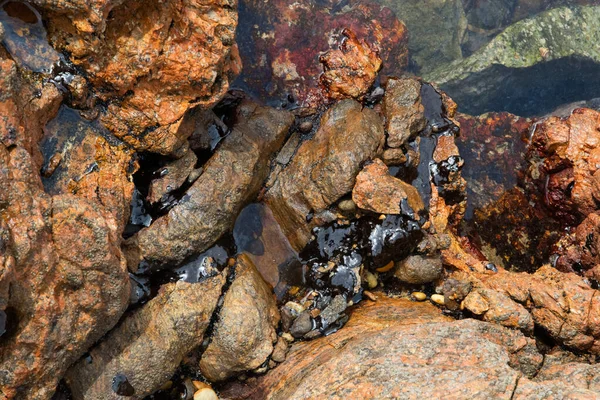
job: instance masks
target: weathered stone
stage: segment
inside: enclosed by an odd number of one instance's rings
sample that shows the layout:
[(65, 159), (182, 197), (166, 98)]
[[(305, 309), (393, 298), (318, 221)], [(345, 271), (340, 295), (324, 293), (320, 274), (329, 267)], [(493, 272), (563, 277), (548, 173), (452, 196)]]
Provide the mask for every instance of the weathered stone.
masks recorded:
[(229, 384), (221, 393), (222, 397), (232, 399), (367, 398), (428, 398), (451, 397), (461, 398), (486, 397), (510, 398), (520, 379), (535, 374), (540, 368), (543, 358), (536, 350), (535, 342), (518, 332), (494, 325), (473, 320), (449, 321), (433, 305), (380, 297), (379, 301), (362, 304), (355, 309), (347, 325), (334, 335), (312, 341), (293, 344), (286, 360), (275, 369), (253, 382)]
[(342, 100), (322, 115), (320, 127), (313, 138), (304, 142), (299, 148), (290, 164), (277, 176), (273, 185), (265, 195), (265, 200), (292, 246), (297, 250), (302, 249), (310, 239), (310, 229), (317, 224), (314, 220), (306, 222), (311, 213), (319, 214), (352, 190), (362, 163), (377, 156), (381, 151), (385, 139), (382, 121), (376, 113), (368, 108), (364, 108), (355, 100)]
[(410, 138), (425, 128), (427, 121), (424, 114), (424, 108), (421, 102), (421, 83), (416, 78), (389, 78), (386, 84), (386, 91), (383, 101), (383, 108), (386, 119), (387, 143), (389, 147), (395, 148), (399, 147), (403, 144)]
[(187, 151), (184, 156), (179, 159), (165, 165), (160, 171), (160, 178), (154, 179), (149, 186), (148, 199), (153, 204), (165, 199), (168, 194), (174, 191), (182, 186), (193, 171), (197, 161), (197, 158), (193, 151)]
[[(125, 261), (120, 249), (120, 232), (115, 210), (105, 208), (96, 198), (86, 198), (87, 192), (83, 189), (80, 197), (71, 193), (52, 196), (45, 194), (38, 174), (39, 168), (25, 149), (16, 145), (8, 150), (0, 144), (0, 185), (3, 189), (0, 198), (0, 237), (2, 241), (0, 254), (0, 309), (8, 311), (7, 334), (3, 336), (0, 351), (0, 378), (1, 396), (8, 399), (17, 398), (47, 399), (51, 397), (59, 380), (69, 365), (75, 361), (94, 343), (115, 325), (128, 304), (129, 284)], [(104, 181), (100, 185), (108, 189), (109, 183)], [(127, 204), (121, 204), (121, 211)]]
[(235, 279), (225, 296), (222, 308), (210, 343), (202, 355), (200, 362), (200, 369), (205, 377), (211, 381), (222, 381), (243, 372), (255, 370), (262, 365), (273, 351), (277, 338), (276, 330), (280, 317), (272, 290), (259, 274), (247, 255), (242, 254), (238, 256), (235, 268)]
[(161, 266), (170, 263), (179, 263), (192, 254), (201, 252), (211, 246), (221, 235), (232, 227), (237, 215), (245, 205), (255, 197), (268, 174), (270, 158), (281, 146), (287, 132), (293, 121), (293, 117), (290, 113), (256, 105), (250, 102), (244, 102), (237, 110), (238, 123), (204, 167), (204, 172), (188, 190), (180, 202), (170, 210), (168, 214), (158, 219), (149, 227), (144, 229), (131, 239), (130, 251), (133, 260), (141, 258), (152, 265)]
[(237, 18), (236, 1), (195, 0), (191, 1), (176, 0), (154, 1), (98, 1), (93, 5), (80, 3), (74, 8), (70, 1), (42, 5), (51, 8), (48, 14), (49, 37), (57, 49), (69, 52), (72, 61), (85, 71), (98, 96), (109, 104), (101, 120), (111, 132), (140, 151), (144, 150), (167, 154), (175, 152), (192, 132), (180, 126), (185, 112), (195, 106), (209, 107), (218, 101), (227, 90), (229, 83), (239, 71), (239, 58), (234, 40)]
[[(245, 17), (240, 19), (239, 31), (245, 33), (237, 36), (244, 68), (241, 78), (250, 91), (260, 98), (273, 100), (286, 105), (290, 103), (314, 107), (328, 102), (328, 98), (359, 97), (365, 93), (379, 67), (375, 61), (381, 59), (384, 74), (398, 74), (406, 67), (408, 59), (407, 43), (408, 36), (406, 28), (389, 9), (369, 0), (351, 0), (342, 5), (335, 0), (313, 0), (293, 3), (279, 0), (266, 3), (260, 0), (240, 0), (241, 12)], [(357, 39), (343, 38), (343, 31), (351, 32)], [(329, 91), (327, 87), (332, 80), (338, 82)], [(326, 54), (321, 65), (319, 55)], [(333, 56), (341, 58), (333, 64)]]
[(202, 343), (204, 334), (221, 293), (225, 280), (225, 272), (199, 283), (193, 284), (180, 281), (164, 285), (157, 296), (142, 307), (129, 315), (98, 344), (89, 351), (90, 362), (83, 358), (70, 368), (66, 378), (75, 400), (92, 398), (100, 400), (122, 398), (112, 390), (113, 379), (119, 374), (123, 374), (134, 389), (136, 398), (142, 398), (154, 392), (172, 376), (184, 356)]
[(42, 157), (38, 148), (38, 144), (43, 134), (43, 127), (57, 112), (61, 102), (62, 96), (57, 88), (51, 83), (42, 83), (27, 79), (21, 76), (14, 61), (4, 58), (0, 51), (0, 86), (2, 90), (0, 97), (0, 142), (5, 146), (19, 145), (25, 149), (32, 155), (33, 161), (38, 168), (42, 165)]
[[(356, 178), (356, 183), (352, 191), (352, 198), (358, 207), (364, 209), (383, 214), (396, 214), (413, 213), (418, 214), (424, 210), (424, 204), (416, 188), (390, 175), (387, 166), (379, 159), (375, 159), (374, 161), (366, 165)], [(406, 209), (407, 205), (410, 210)]]
[(381, 67), (382, 62), (376, 50), (372, 49), (364, 40), (359, 40), (353, 32), (346, 28), (342, 33), (344, 37), (339, 49), (329, 51), (320, 56), (320, 61), (323, 65), (324, 72), (320, 77), (320, 82), (324, 87), (328, 97), (335, 99), (352, 98), (360, 100), (364, 97), (371, 86), (374, 82)]
[(397, 268), (393, 275), (402, 281), (413, 284), (421, 284), (435, 281), (441, 277), (443, 269), (440, 257), (431, 256), (427, 257), (419, 255), (412, 255), (397, 263)]

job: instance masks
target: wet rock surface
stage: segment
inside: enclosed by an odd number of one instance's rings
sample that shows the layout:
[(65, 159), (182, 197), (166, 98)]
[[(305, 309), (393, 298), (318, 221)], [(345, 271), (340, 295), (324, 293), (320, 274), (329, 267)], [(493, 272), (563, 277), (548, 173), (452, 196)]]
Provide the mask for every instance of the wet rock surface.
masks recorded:
[(279, 322), (279, 313), (272, 290), (260, 275), (248, 257), (243, 254), (238, 256), (235, 268), (235, 279), (225, 295), (221, 311), (209, 345), (203, 353), (200, 362), (200, 369), (204, 377), (213, 382), (221, 381), (244, 372), (258, 369), (264, 363), (274, 350), (274, 346), (277, 341), (276, 328)]
[(312, 139), (301, 144), (291, 162), (276, 178), (275, 182), (265, 195), (265, 201), (269, 206), (291, 244), (297, 250), (301, 250), (309, 241), (311, 228), (328, 217), (325, 212), (329, 206), (351, 191), (362, 163), (381, 153), (385, 136), (381, 119), (374, 111), (353, 100), (343, 100), (324, 113), (321, 119), (319, 128)]
[[(96, 89), (95, 93), (106, 105), (101, 121), (112, 133), (140, 151), (144, 150), (165, 154), (173, 153), (184, 144), (191, 132), (181, 127), (184, 113), (196, 105), (208, 107), (216, 103), (225, 93), (240, 67), (234, 37), (237, 21), (236, 2), (210, 1), (128, 2), (106, 1), (74, 7), (66, 2), (57, 10), (53, 4), (43, 4), (50, 6), (48, 27), (50, 40), (55, 47), (70, 54), (71, 61), (85, 72), (89, 81)], [(80, 16), (73, 19), (73, 14)]]
[(363, 97), (373, 82), (381, 63), (384, 73), (399, 73), (407, 65), (408, 55), (407, 43), (408, 37), (406, 28), (388, 8), (382, 7), (374, 1), (307, 1), (300, 3), (281, 1), (267, 3), (255, 0), (242, 0), (240, 4), (241, 21), (238, 30), (241, 58), (246, 69), (236, 84), (261, 98), (270, 100), (275, 105), (295, 105), (315, 107), (330, 98)]
[[(600, 14), (597, 6), (576, 7), (572, 6), (552, 9), (510, 26), (490, 42), (468, 58), (457, 60), (424, 75), (427, 80), (436, 82), (460, 104), (472, 104), (460, 110), (475, 115), (492, 110), (507, 111), (523, 116), (544, 115), (561, 104), (577, 100), (593, 98), (599, 89), (592, 83), (598, 70), (598, 55), (596, 50), (588, 48), (588, 44), (596, 41), (596, 27)], [(538, 78), (563, 70), (578, 70), (577, 77), (565, 75), (548, 86), (546, 81)], [(527, 96), (533, 91), (537, 92), (537, 96)], [(554, 31), (560, 31), (561, 35), (555, 35)]]
[[(134, 243), (131, 250), (133, 260), (144, 261), (152, 266), (170, 263), (179, 263), (195, 253), (199, 253), (211, 246), (221, 235), (231, 228), (239, 211), (256, 196), (269, 171), (270, 157), (280, 148), (293, 120), (292, 114), (264, 107), (248, 102), (238, 108), (238, 123), (204, 167), (204, 171), (173, 208), (165, 215), (130, 239)], [(137, 268), (137, 264), (130, 267)]]
[[(120, 389), (124, 387), (138, 398), (151, 394), (160, 388), (173, 374), (185, 355), (201, 344), (226, 280), (225, 274), (221, 274), (197, 284), (178, 282), (165, 285), (157, 296), (141, 308), (124, 318), (114, 330), (97, 345), (89, 351), (89, 359), (83, 358), (70, 369), (67, 375), (67, 380), (75, 399), (93, 398), (98, 399), (115, 399), (121, 396)], [(120, 380), (124, 382), (124, 377), (128, 383), (117, 384), (116, 392), (114, 383)]]

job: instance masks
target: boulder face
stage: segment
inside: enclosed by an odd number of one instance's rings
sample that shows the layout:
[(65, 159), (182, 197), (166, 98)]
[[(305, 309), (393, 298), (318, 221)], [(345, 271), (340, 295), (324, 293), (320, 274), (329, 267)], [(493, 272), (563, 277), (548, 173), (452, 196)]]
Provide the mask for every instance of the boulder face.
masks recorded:
[[(64, 194), (50, 196), (44, 192), (37, 170), (28, 152), (21, 147), (13, 147), (9, 150), (0, 145), (0, 186), (4, 188), (0, 201), (0, 231), (2, 254), (0, 258), (0, 309), (7, 318), (7, 331), (0, 339), (0, 382), (3, 397), (16, 398), (47, 399), (52, 395), (60, 378), (68, 366), (78, 358), (116, 323), (128, 304), (129, 282), (125, 260), (121, 252), (117, 216), (97, 202), (82, 195)], [(102, 181), (105, 188), (109, 181)]]
[(321, 118), (320, 126), (313, 138), (302, 143), (289, 165), (276, 176), (274, 182), (265, 195), (265, 201), (269, 206), (293, 248), (299, 251), (309, 242), (311, 228), (324, 221), (319, 214), (325, 211), (332, 204), (351, 191), (362, 164), (367, 160), (376, 157), (382, 150), (385, 138), (382, 120), (376, 112), (353, 100), (344, 100), (337, 103), (325, 112)]
[[(496, 325), (470, 319), (455, 321), (443, 316), (437, 308), (428, 303), (416, 303), (400, 299), (389, 299), (381, 295), (377, 302), (362, 304), (355, 309), (345, 328), (331, 336), (293, 344), (284, 362), (264, 376), (248, 383), (231, 383), (221, 393), (221, 397), (228, 399), (373, 398), (453, 397), (460, 398), (510, 398), (522, 381), (527, 381), (539, 371), (544, 358), (537, 351), (534, 341), (519, 332)], [(592, 394), (594, 392), (566, 387), (564, 392)], [(544, 390), (540, 384), (536, 390)]]
[[(236, 117), (238, 122), (210, 160), (205, 164), (203, 173), (187, 191), (178, 203), (164, 216), (159, 218), (150, 226), (142, 230), (130, 240), (132, 244), (128, 246), (134, 263), (143, 260), (153, 266), (159, 267), (182, 262), (186, 257), (200, 253), (215, 243), (222, 234), (232, 228), (236, 217), (243, 207), (255, 197), (268, 175), (271, 157), (279, 150), (294, 119), (291, 113), (260, 106), (251, 102), (246, 102), (239, 106)], [(129, 266), (136, 269), (138, 264)]]
[(188, 109), (198, 105), (209, 107), (216, 103), (226, 92), (230, 81), (239, 73), (240, 63), (234, 38), (237, 21), (237, 1), (194, 0), (150, 1), (108, 1), (93, 2), (39, 1), (48, 22), (49, 39), (57, 49), (68, 52), (73, 63), (84, 70), (97, 95), (108, 104), (101, 118), (105, 126), (118, 137), (140, 151), (150, 151), (163, 154), (171, 154), (181, 147), (192, 132), (181, 127), (182, 117)]

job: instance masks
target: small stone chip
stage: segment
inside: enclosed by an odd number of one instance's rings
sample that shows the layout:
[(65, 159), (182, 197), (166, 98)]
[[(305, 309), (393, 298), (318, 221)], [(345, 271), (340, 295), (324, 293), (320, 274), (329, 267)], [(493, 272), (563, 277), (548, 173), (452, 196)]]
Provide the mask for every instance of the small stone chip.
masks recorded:
[(194, 395), (193, 399), (196, 400), (218, 400), (218, 397), (214, 391), (209, 386), (208, 388), (204, 388), (199, 390), (194, 393)]
[(439, 305), (444, 305), (445, 303), (444, 296), (439, 294), (433, 294), (430, 299), (431, 299), (431, 301)]
[(427, 299), (427, 295), (425, 293), (421, 292), (413, 292), (411, 295), (414, 300), (419, 301), (423, 301)]
[(133, 386), (129, 382), (127, 377), (123, 374), (117, 374), (112, 381), (112, 388), (113, 392), (117, 394), (117, 395), (129, 397), (134, 395), (135, 391)]

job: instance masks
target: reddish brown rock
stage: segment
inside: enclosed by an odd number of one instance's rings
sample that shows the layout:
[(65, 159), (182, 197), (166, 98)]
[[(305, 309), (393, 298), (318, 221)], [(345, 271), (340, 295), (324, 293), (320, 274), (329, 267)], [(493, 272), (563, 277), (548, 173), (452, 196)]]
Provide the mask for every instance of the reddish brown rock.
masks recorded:
[(319, 60), (323, 65), (324, 72), (320, 77), (320, 83), (323, 85), (328, 96), (333, 99), (353, 98), (361, 100), (374, 82), (381, 67), (382, 62), (376, 50), (373, 49), (363, 40), (358, 39), (354, 33), (348, 29), (341, 32), (344, 37), (338, 49), (328, 51), (321, 56)]
[(133, 389), (136, 398), (142, 398), (154, 392), (171, 377), (185, 355), (200, 345), (218, 301), (226, 278), (223, 273), (199, 283), (176, 282), (164, 285), (157, 296), (142, 307), (129, 315), (98, 344), (88, 352), (92, 362), (83, 358), (70, 368), (66, 378), (75, 400), (91, 398), (101, 400), (122, 398), (112, 390), (113, 379), (120, 374), (124, 375)]
[(487, 398), (510, 398), (520, 378), (534, 375), (540, 368), (543, 358), (537, 351), (533, 340), (525, 337), (520, 332), (473, 320), (451, 321), (442, 316), (435, 307), (427, 303), (417, 303), (380, 297), (377, 302), (362, 304), (353, 311), (351, 319), (345, 327), (334, 335), (307, 342), (294, 343), (285, 361), (272, 371), (252, 382), (231, 384), (221, 392), (221, 397), (229, 399), (372, 398), (435, 398), (444, 397), (471, 398), (480, 396)]
[(236, 1), (193, 0), (141, 1), (103, 1), (93, 4), (79, 4), (67, 10), (59, 5), (58, 12), (48, 11), (48, 26), (51, 40), (58, 49), (69, 52), (74, 63), (86, 71), (89, 82), (96, 88), (96, 95), (109, 104), (101, 120), (109, 130), (139, 151), (149, 151), (165, 154), (173, 153), (184, 144), (191, 131), (182, 123), (185, 112), (195, 106), (210, 107), (224, 95), (230, 82), (240, 70), (239, 59), (234, 39), (237, 22)]
[[(241, 104), (237, 111), (237, 123), (229, 136), (225, 139), (216, 152), (205, 165), (203, 173), (186, 192), (182, 199), (164, 216), (158, 219), (149, 227), (144, 229), (131, 239), (128, 248), (132, 261), (143, 259), (151, 265), (160, 266), (179, 263), (192, 254), (201, 252), (211, 246), (223, 233), (232, 228), (236, 217), (243, 207), (255, 197), (268, 174), (271, 156), (279, 150), (294, 119), (290, 113), (260, 106), (248, 101)], [(129, 266), (133, 269), (137, 268), (137, 264)]]
[(0, 260), (0, 308), (8, 313), (8, 332), (1, 338), (3, 342), (0, 348), (0, 383), (3, 399), (24, 398), (45, 399), (50, 398), (66, 368), (78, 358), (116, 323), (128, 304), (129, 282), (125, 261), (120, 249), (120, 233), (116, 215), (98, 201), (70, 194), (60, 194), (52, 197), (44, 193), (37, 169), (26, 149), (16, 146), (9, 150), (0, 145), (0, 186), (5, 188), (0, 196), (0, 225), (3, 251)]
[(352, 199), (356, 205), (360, 208), (383, 214), (399, 214), (410, 212), (402, 208), (404, 201), (413, 213), (419, 213), (424, 211), (424, 204), (416, 188), (390, 175), (387, 166), (379, 159), (375, 159), (374, 161), (366, 165), (356, 178), (356, 183), (352, 191)]
[(383, 108), (386, 119), (386, 130), (388, 134), (387, 143), (389, 147), (395, 148), (399, 147), (411, 137), (417, 134), (425, 128), (427, 121), (424, 114), (424, 107), (421, 103), (421, 83), (417, 78), (391, 78), (387, 80), (386, 87), (386, 92), (383, 102)]
[(62, 100), (62, 96), (57, 88), (52, 83), (44, 83), (21, 76), (14, 61), (10, 60), (0, 51), (0, 86), (2, 90), (0, 97), (0, 142), (5, 146), (19, 145), (28, 151), (32, 156), (34, 162), (39, 169), (42, 163), (42, 158), (38, 148), (38, 144), (43, 134), (42, 130), (46, 123), (56, 114)]
[(202, 355), (200, 362), (200, 369), (204, 377), (211, 381), (222, 381), (244, 372), (258, 369), (267, 359), (272, 352), (277, 341), (276, 329), (280, 318), (275, 298), (270, 287), (263, 279), (247, 255), (242, 254), (238, 256), (235, 268), (235, 279), (225, 296), (221, 312), (210, 343)]
[[(245, 0), (240, 3), (246, 18), (240, 19), (240, 31), (245, 33), (237, 38), (240, 44), (241, 55), (245, 69), (241, 78), (251, 91), (260, 98), (270, 99), (287, 104), (289, 100), (304, 106), (319, 106), (329, 98), (358, 97), (364, 95), (378, 69), (377, 59), (381, 59), (384, 74), (401, 72), (408, 60), (407, 43), (408, 35), (405, 27), (388, 8), (383, 7), (372, 1), (350, 1), (342, 6), (335, 0), (318, 1), (314, 0), (292, 3), (286, 1), (264, 2), (260, 0)], [(356, 36), (356, 40), (349, 38), (338, 51), (337, 46), (345, 29)], [(327, 88), (332, 80), (336, 81), (331, 92), (324, 90), (320, 83), (324, 79)], [(323, 60), (325, 65), (319, 64), (319, 55), (328, 52)]]
[[(310, 239), (310, 230), (320, 222), (319, 215), (353, 188), (362, 163), (379, 155), (385, 139), (382, 120), (374, 111), (353, 100), (344, 100), (339, 102), (322, 115), (319, 129), (313, 138), (302, 143), (292, 161), (276, 178), (273, 185), (265, 195), (265, 200), (292, 246), (299, 252)], [(316, 217), (311, 220), (311, 214)]]

